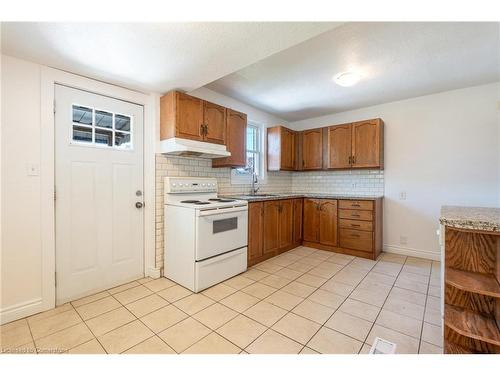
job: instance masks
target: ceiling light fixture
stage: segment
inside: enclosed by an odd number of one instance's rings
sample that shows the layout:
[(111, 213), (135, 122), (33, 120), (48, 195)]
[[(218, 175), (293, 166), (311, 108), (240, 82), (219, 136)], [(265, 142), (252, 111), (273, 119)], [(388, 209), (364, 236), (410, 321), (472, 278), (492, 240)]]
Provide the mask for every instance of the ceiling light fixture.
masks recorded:
[(334, 82), (339, 85), (345, 87), (349, 87), (355, 85), (360, 79), (361, 78), (359, 74), (355, 72), (349, 71), (345, 72), (341, 72), (334, 76)]

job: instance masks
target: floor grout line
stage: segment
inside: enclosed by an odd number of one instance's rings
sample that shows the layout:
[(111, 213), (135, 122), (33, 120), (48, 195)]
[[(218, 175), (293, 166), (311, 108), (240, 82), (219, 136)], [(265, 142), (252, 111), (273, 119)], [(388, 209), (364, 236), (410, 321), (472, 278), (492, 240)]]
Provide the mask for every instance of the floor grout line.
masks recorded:
[[(114, 288), (103, 291), (108, 294), (96, 300), (79, 305), (78, 308), (89, 304), (98, 302), (109, 296), (119, 303), (119, 307), (99, 314), (86, 320), (90, 320), (119, 309), (123, 307), (128, 312), (134, 317), (134, 319), (107, 332), (99, 337), (101, 337), (122, 327), (133, 322), (138, 321), (146, 326), (153, 334), (145, 339), (124, 350), (123, 352), (131, 349), (156, 336), (169, 348), (177, 353), (178, 352), (159, 336), (163, 332), (188, 319), (191, 318), (208, 329), (209, 333), (196, 341), (183, 350), (183, 352), (204, 339), (209, 335), (214, 333), (237, 347), (240, 351), (244, 351), (256, 341), (270, 330), (291, 340), (301, 346), (301, 352), (305, 348), (312, 349), (307, 346), (310, 342), (332, 317), (344, 304), (359, 287), (368, 276), (374, 273), (392, 277), (392, 275), (381, 272), (376, 272), (374, 269), (378, 263), (385, 260), (381, 256), (368, 270), (364, 266), (358, 267), (354, 265), (355, 260), (364, 258), (354, 257), (344, 264), (335, 263), (332, 258), (337, 254), (333, 253), (327, 257), (319, 256), (314, 256), (314, 254), (324, 254), (318, 250), (314, 250), (302, 255), (292, 252), (296, 249), (292, 249), (290, 253), (286, 252), (281, 254), (276, 258), (271, 258), (265, 261), (277, 267), (281, 267), (277, 271), (271, 272), (267, 270), (258, 268), (254, 265), (246, 271), (237, 276), (245, 277), (253, 282), (238, 289), (228, 284), (220, 283), (234, 289), (234, 291), (217, 300), (206, 295), (202, 292), (199, 294), (212, 301), (211, 304), (192, 314), (186, 312), (181, 309), (180, 310), (187, 315), (185, 318), (158, 332), (153, 331), (140, 319), (172, 304), (175, 308), (180, 309), (174, 304), (184, 299), (193, 296), (193, 294), (188, 295), (171, 302), (157, 293), (159, 293), (179, 285), (175, 284), (157, 291), (152, 290), (137, 280), (131, 281), (123, 285), (131, 284), (135, 282), (139, 285), (133, 285), (121, 291), (111, 294), (110, 290)], [(350, 266), (366, 272), (359, 282), (354, 285), (346, 284), (353, 289), (345, 296), (338, 294), (344, 300), (335, 308), (308, 299), (319, 290), (337, 295), (337, 293), (321, 288), (341, 272)], [(218, 332), (219, 329), (240, 316), (241, 315), (265, 327), (265, 330), (243, 348)], [(276, 331), (273, 327), (285, 318), (290, 312), (304, 319), (319, 325), (318, 329), (314, 333), (304, 344), (280, 332)], [(214, 329), (207, 326), (195, 316), (201, 312), (214, 306), (215, 304), (219, 304), (234, 312), (235, 316)], [(268, 327), (268, 326), (244, 314), (258, 304), (263, 301), (285, 311), (284, 315)], [(334, 310), (323, 323), (323, 324), (293, 312), (294, 309), (307, 300)], [(140, 317), (130, 310), (127, 306), (152, 296), (156, 295), (168, 304), (155, 309)], [(404, 263), (385, 261), (389, 263), (401, 264), (401, 267), (392, 283), (381, 307), (353, 298), (356, 301), (377, 307), (379, 310), (364, 340), (358, 353), (360, 353), (367, 340), (397, 281), (402, 272), (407, 272), (412, 274), (421, 275), (421, 273), (416, 272), (412, 272), (404, 268), (408, 261), (409, 257), (405, 257)], [(240, 312), (221, 302), (223, 300), (239, 292), (257, 299), (255, 303)], [(119, 301), (114, 295), (142, 285), (152, 293), (130, 302), (126, 305)], [(302, 299), (299, 303), (289, 308), (285, 308), (279, 305), (272, 303), (266, 299), (280, 291)], [(107, 354), (107, 351), (96, 336), (73, 304), (76, 301), (69, 301), (69, 305), (76, 313), (81, 320), (81, 322), (51, 333), (45, 337), (74, 326), (83, 322), (92, 335), (92, 339), (79, 344), (75, 347), (85, 344), (95, 339)], [(267, 286), (276, 290), (262, 298), (255, 296), (243, 290), (258, 283)], [(326, 263), (341, 267), (333, 275), (327, 278), (309, 272), (319, 267), (320, 269)], [(422, 336), (426, 310), (430, 287), (430, 279), (432, 276), (432, 261), (431, 266), (430, 274), (427, 275), (427, 288), (425, 294), (412, 290), (412, 292), (419, 293), (425, 295), (424, 314), (421, 325), (418, 349), (417, 353), (419, 352), (422, 341)], [(292, 293), (282, 290), (293, 283), (299, 283), (313, 290), (304, 296)], [(262, 280), (270, 276), (276, 276), (288, 282), (276, 289), (276, 285), (269, 285), (262, 282)], [(321, 279), (326, 279), (322, 283), (317, 286), (304, 283), (297, 280), (306, 275), (312, 276)], [(281, 257), (285, 258), (288, 255), (295, 255), (297, 258), (284, 266), (274, 262)], [(257, 270), (267, 275), (255, 280), (243, 274), (252, 270)], [(285, 269), (293, 271), (299, 275), (294, 278), (285, 277), (275, 274)], [(290, 268), (293, 264), (302, 262), (306, 266), (300, 270)], [(31, 337), (37, 353), (38, 351), (28, 319), (24, 318), (27, 322)], [(353, 339), (357, 341), (362, 341), (334, 329), (333, 330)], [(399, 331), (394, 331), (412, 338), (415, 338)], [(286, 259), (281, 264), (287, 263)], [(55, 316), (61, 314), (59, 313), (52, 315)], [(375, 281), (373, 282), (388, 285)], [(61, 312), (70, 311), (69, 309)], [(340, 281), (335, 281), (344, 284)]]

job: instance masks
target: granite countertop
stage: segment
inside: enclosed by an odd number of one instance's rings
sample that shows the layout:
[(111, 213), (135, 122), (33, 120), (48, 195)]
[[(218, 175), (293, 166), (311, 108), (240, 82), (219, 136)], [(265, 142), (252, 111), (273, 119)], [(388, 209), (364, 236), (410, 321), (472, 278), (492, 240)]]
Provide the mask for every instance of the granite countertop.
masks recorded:
[(441, 209), (440, 223), (444, 225), (456, 228), (475, 230), (485, 231), (500, 232), (500, 208), (478, 207), (450, 206), (443, 206)]
[(264, 201), (294, 198), (315, 198), (334, 199), (357, 200), (373, 200), (384, 197), (382, 196), (360, 196), (331, 194), (317, 193), (269, 193), (269, 195), (261, 196), (257, 195), (253, 196), (249, 195), (228, 195), (225, 197), (239, 199), (249, 201), (249, 202)]

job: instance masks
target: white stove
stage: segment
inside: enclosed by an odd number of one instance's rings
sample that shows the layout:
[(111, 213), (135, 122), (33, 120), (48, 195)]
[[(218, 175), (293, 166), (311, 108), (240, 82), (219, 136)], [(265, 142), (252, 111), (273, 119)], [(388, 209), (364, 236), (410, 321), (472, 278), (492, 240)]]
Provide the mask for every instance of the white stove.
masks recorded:
[(211, 178), (166, 177), (164, 181), (165, 195), (165, 241), (164, 272), (166, 277), (195, 292), (200, 291), (238, 274), (245, 271), (247, 267), (248, 215), (248, 205), (246, 201), (233, 199), (221, 198), (217, 197), (217, 179)]

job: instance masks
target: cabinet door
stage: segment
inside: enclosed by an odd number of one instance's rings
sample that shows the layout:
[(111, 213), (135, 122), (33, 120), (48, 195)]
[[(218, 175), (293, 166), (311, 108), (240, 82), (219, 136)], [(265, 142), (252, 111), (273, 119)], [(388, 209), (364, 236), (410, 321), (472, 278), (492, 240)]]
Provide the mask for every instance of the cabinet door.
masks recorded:
[(227, 150), (231, 152), (231, 156), (224, 158), (212, 159), (212, 167), (246, 167), (246, 137), (247, 115), (227, 108), (226, 113), (226, 142)]
[(322, 140), (322, 129), (312, 129), (303, 131), (302, 138), (302, 170), (309, 170), (322, 169), (322, 155), (323, 151)]
[(204, 115), (205, 133), (204, 140), (211, 143), (224, 144), (226, 143), (226, 111), (225, 107), (205, 101), (204, 104)]
[(281, 127), (281, 169), (286, 170), (291, 170), (295, 169), (295, 132), (289, 129)]
[(320, 216), (319, 223), (319, 231), (320, 243), (324, 245), (333, 246), (337, 246), (338, 242), (337, 231), (337, 200), (321, 199), (319, 205)]
[(263, 203), (264, 205), (264, 224), (263, 222), (264, 230), (264, 246), (263, 253), (265, 254), (273, 252), (279, 250), (279, 226), (280, 206), (279, 201), (267, 201)]
[(291, 246), (293, 243), (293, 203), (291, 199), (287, 200), (283, 200), (279, 201), (280, 207), (279, 230), (279, 245), (281, 249)]
[(295, 244), (299, 244), (302, 242), (302, 238), (303, 204), (303, 199), (294, 199), (293, 202), (293, 241)]
[(249, 262), (259, 258), (263, 255), (263, 202), (254, 202), (248, 204), (248, 260)]
[(351, 125), (349, 124), (333, 126), (328, 128), (327, 167), (329, 169), (334, 169), (351, 168)]
[(175, 92), (176, 100), (176, 130), (175, 135), (177, 137), (201, 141), (203, 138), (201, 127), (203, 123), (203, 100), (191, 96), (180, 92)]
[(370, 120), (352, 123), (352, 153), (353, 159), (352, 168), (383, 168), (383, 151), (382, 147), (383, 127), (383, 123), (378, 119)]
[(315, 242), (319, 242), (319, 221), (318, 200), (314, 199), (309, 199), (305, 198), (304, 201), (303, 208), (304, 212), (303, 217), (303, 237), (304, 241)]

